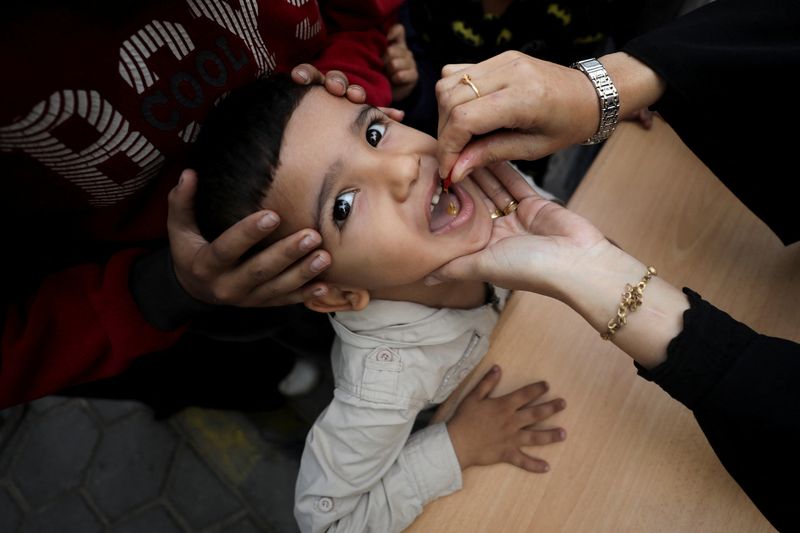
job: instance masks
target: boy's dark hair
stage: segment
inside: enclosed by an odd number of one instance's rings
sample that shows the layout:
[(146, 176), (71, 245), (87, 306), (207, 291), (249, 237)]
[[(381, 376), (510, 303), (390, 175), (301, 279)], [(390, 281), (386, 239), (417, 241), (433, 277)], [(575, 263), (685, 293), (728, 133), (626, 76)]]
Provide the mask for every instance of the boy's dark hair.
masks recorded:
[(264, 197), (280, 164), (280, 152), (284, 131), (291, 116), (310, 87), (298, 85), (286, 74), (274, 74), (268, 78), (261, 79), (233, 91), (208, 115), (190, 152), (188, 166), (197, 172), (198, 184), (195, 199), (195, 211), (196, 221), (202, 235), (210, 242), (239, 220), (259, 210)]

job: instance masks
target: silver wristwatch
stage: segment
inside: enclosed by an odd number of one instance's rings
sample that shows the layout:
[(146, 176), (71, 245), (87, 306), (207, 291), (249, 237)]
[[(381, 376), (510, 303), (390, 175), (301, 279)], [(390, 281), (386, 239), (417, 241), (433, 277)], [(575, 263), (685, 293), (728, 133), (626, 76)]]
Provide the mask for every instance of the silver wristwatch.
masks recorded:
[(599, 98), (600, 116), (598, 129), (590, 138), (581, 144), (587, 145), (596, 144), (607, 139), (615, 129), (619, 119), (620, 102), (618, 92), (607, 72), (601, 63), (597, 59), (591, 58), (572, 63), (571, 67), (581, 71), (587, 76), (594, 86)]

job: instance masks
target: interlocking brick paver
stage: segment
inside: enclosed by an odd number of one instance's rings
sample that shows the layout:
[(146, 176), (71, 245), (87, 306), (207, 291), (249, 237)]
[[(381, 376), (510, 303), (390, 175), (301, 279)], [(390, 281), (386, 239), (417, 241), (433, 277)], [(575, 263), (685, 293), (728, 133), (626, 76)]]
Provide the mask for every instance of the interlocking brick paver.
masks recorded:
[(167, 493), (171, 502), (184, 519), (195, 528), (200, 529), (219, 521), (242, 508), (241, 504), (208, 467), (199, 459), (194, 451), (188, 446), (182, 446), (174, 462)]
[(259, 529), (248, 519), (243, 520), (235, 523), (222, 529), (220, 533), (263, 533), (263, 530)]
[(94, 399), (89, 402), (91, 407), (95, 410), (104, 422), (110, 422), (127, 415), (135, 411), (144, 411), (149, 412), (149, 408), (138, 402), (128, 401)]
[(18, 533), (99, 533), (103, 531), (104, 527), (77, 492), (69, 492), (63, 494), (52, 503), (44, 507), (38, 511), (27, 516)]
[(48, 396), (36, 400), (29, 403), (29, 407), (34, 413), (41, 414), (45, 412), (69, 401), (69, 398), (61, 396)]
[(160, 505), (156, 505), (136, 515), (131, 518), (121, 521), (110, 528), (108, 533), (184, 533), (184, 531), (176, 522), (166, 509)]
[(87, 487), (95, 503), (112, 521), (118, 518), (128, 511), (157, 497), (162, 489), (168, 466), (177, 443), (177, 438), (167, 425), (153, 420), (151, 416), (145, 413), (140, 413), (111, 425), (106, 428), (89, 471)]
[(32, 508), (36, 508), (55, 496), (80, 484), (99, 435), (98, 430), (90, 416), (83, 409), (79, 401), (72, 401), (58, 408), (50, 410), (38, 417), (29, 417), (30, 428), (27, 437), (19, 447), (17, 460), (11, 468), (11, 475), (15, 484)]
[[(260, 424), (272, 426), (274, 417), (248, 417), (238, 412), (191, 408), (167, 421), (155, 421), (149, 407), (136, 403), (59, 397), (49, 401), (39, 401), (37, 409), (29, 408), (0, 451), (0, 533), (95, 533), (290, 533), (297, 530), (292, 513), (294, 484), (299, 463), (299, 448), (287, 448), (285, 439), (273, 440)], [(2, 413), (7, 421), (11, 412), (7, 410)]]
[(260, 461), (255, 465), (247, 479), (240, 485), (242, 493), (262, 521), (278, 532), (285, 533), (299, 531), (292, 513), (294, 502), (294, 491), (296, 479), (299, 468), (299, 458), (282, 453), (278, 450), (263, 455)]

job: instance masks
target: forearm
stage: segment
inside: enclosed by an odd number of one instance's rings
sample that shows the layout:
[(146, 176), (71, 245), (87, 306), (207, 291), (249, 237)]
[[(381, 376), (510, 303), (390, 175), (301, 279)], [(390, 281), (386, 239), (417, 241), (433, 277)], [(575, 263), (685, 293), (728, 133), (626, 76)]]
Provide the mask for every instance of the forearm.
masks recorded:
[(17, 302), (5, 306), (2, 339), (0, 374), (0, 408), (57, 392), (65, 387), (118, 374), (139, 356), (165, 349), (176, 342), (184, 330), (160, 331), (144, 320), (128, 289), (128, 277), (131, 265), (141, 254), (141, 250), (126, 250), (115, 255), (105, 264), (82, 264), (47, 276), (31, 294)]
[(168, 247), (142, 257), (132, 265), (129, 280), (130, 291), (145, 320), (160, 330), (169, 331), (187, 324), (192, 317), (210, 311), (214, 306), (195, 299), (184, 290), (175, 276), (173, 264)]
[(398, 532), (404, 529), (420, 514), (427, 503), (461, 488), (460, 468), (444, 424), (430, 426), (408, 437), (416, 414), (415, 410), (377, 410), (352, 406), (335, 398), (310, 431), (303, 454), (296, 487), (295, 516), (301, 531), (315, 533), (328, 532), (365, 531)]
[[(615, 316), (626, 284), (636, 285), (646, 273), (647, 265), (609, 243), (597, 245), (595, 252), (574, 263), (567, 269), (560, 269), (551, 276), (552, 292), (576, 311), (599, 333), (607, 331), (609, 320)], [(649, 280), (644, 290), (643, 303), (634, 313), (628, 313), (627, 323), (610, 338), (617, 346), (645, 368), (652, 368), (665, 361), (669, 342), (683, 330), (683, 313), (689, 306), (686, 296), (677, 288), (657, 276)]]
[(666, 85), (663, 79), (644, 63), (625, 52), (616, 52), (599, 58), (615, 85), (619, 93), (620, 103), (620, 117), (625, 117), (636, 111), (649, 107), (659, 100), (666, 90)]

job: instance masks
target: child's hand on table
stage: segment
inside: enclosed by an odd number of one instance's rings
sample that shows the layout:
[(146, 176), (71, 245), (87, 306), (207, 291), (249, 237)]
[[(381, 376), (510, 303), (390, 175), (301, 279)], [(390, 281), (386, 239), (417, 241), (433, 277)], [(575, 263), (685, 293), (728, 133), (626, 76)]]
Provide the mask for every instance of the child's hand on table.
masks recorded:
[(494, 366), (462, 401), (453, 417), (447, 424), (449, 434), (462, 470), (474, 465), (488, 465), (505, 462), (531, 472), (543, 473), (549, 471), (549, 464), (522, 451), (522, 447), (543, 445), (561, 441), (567, 437), (563, 428), (539, 428), (538, 424), (566, 407), (565, 401), (560, 398), (540, 403), (534, 403), (549, 390), (545, 382), (532, 383), (503, 396), (493, 398), (489, 396), (499, 382), (501, 373), (499, 366)]

